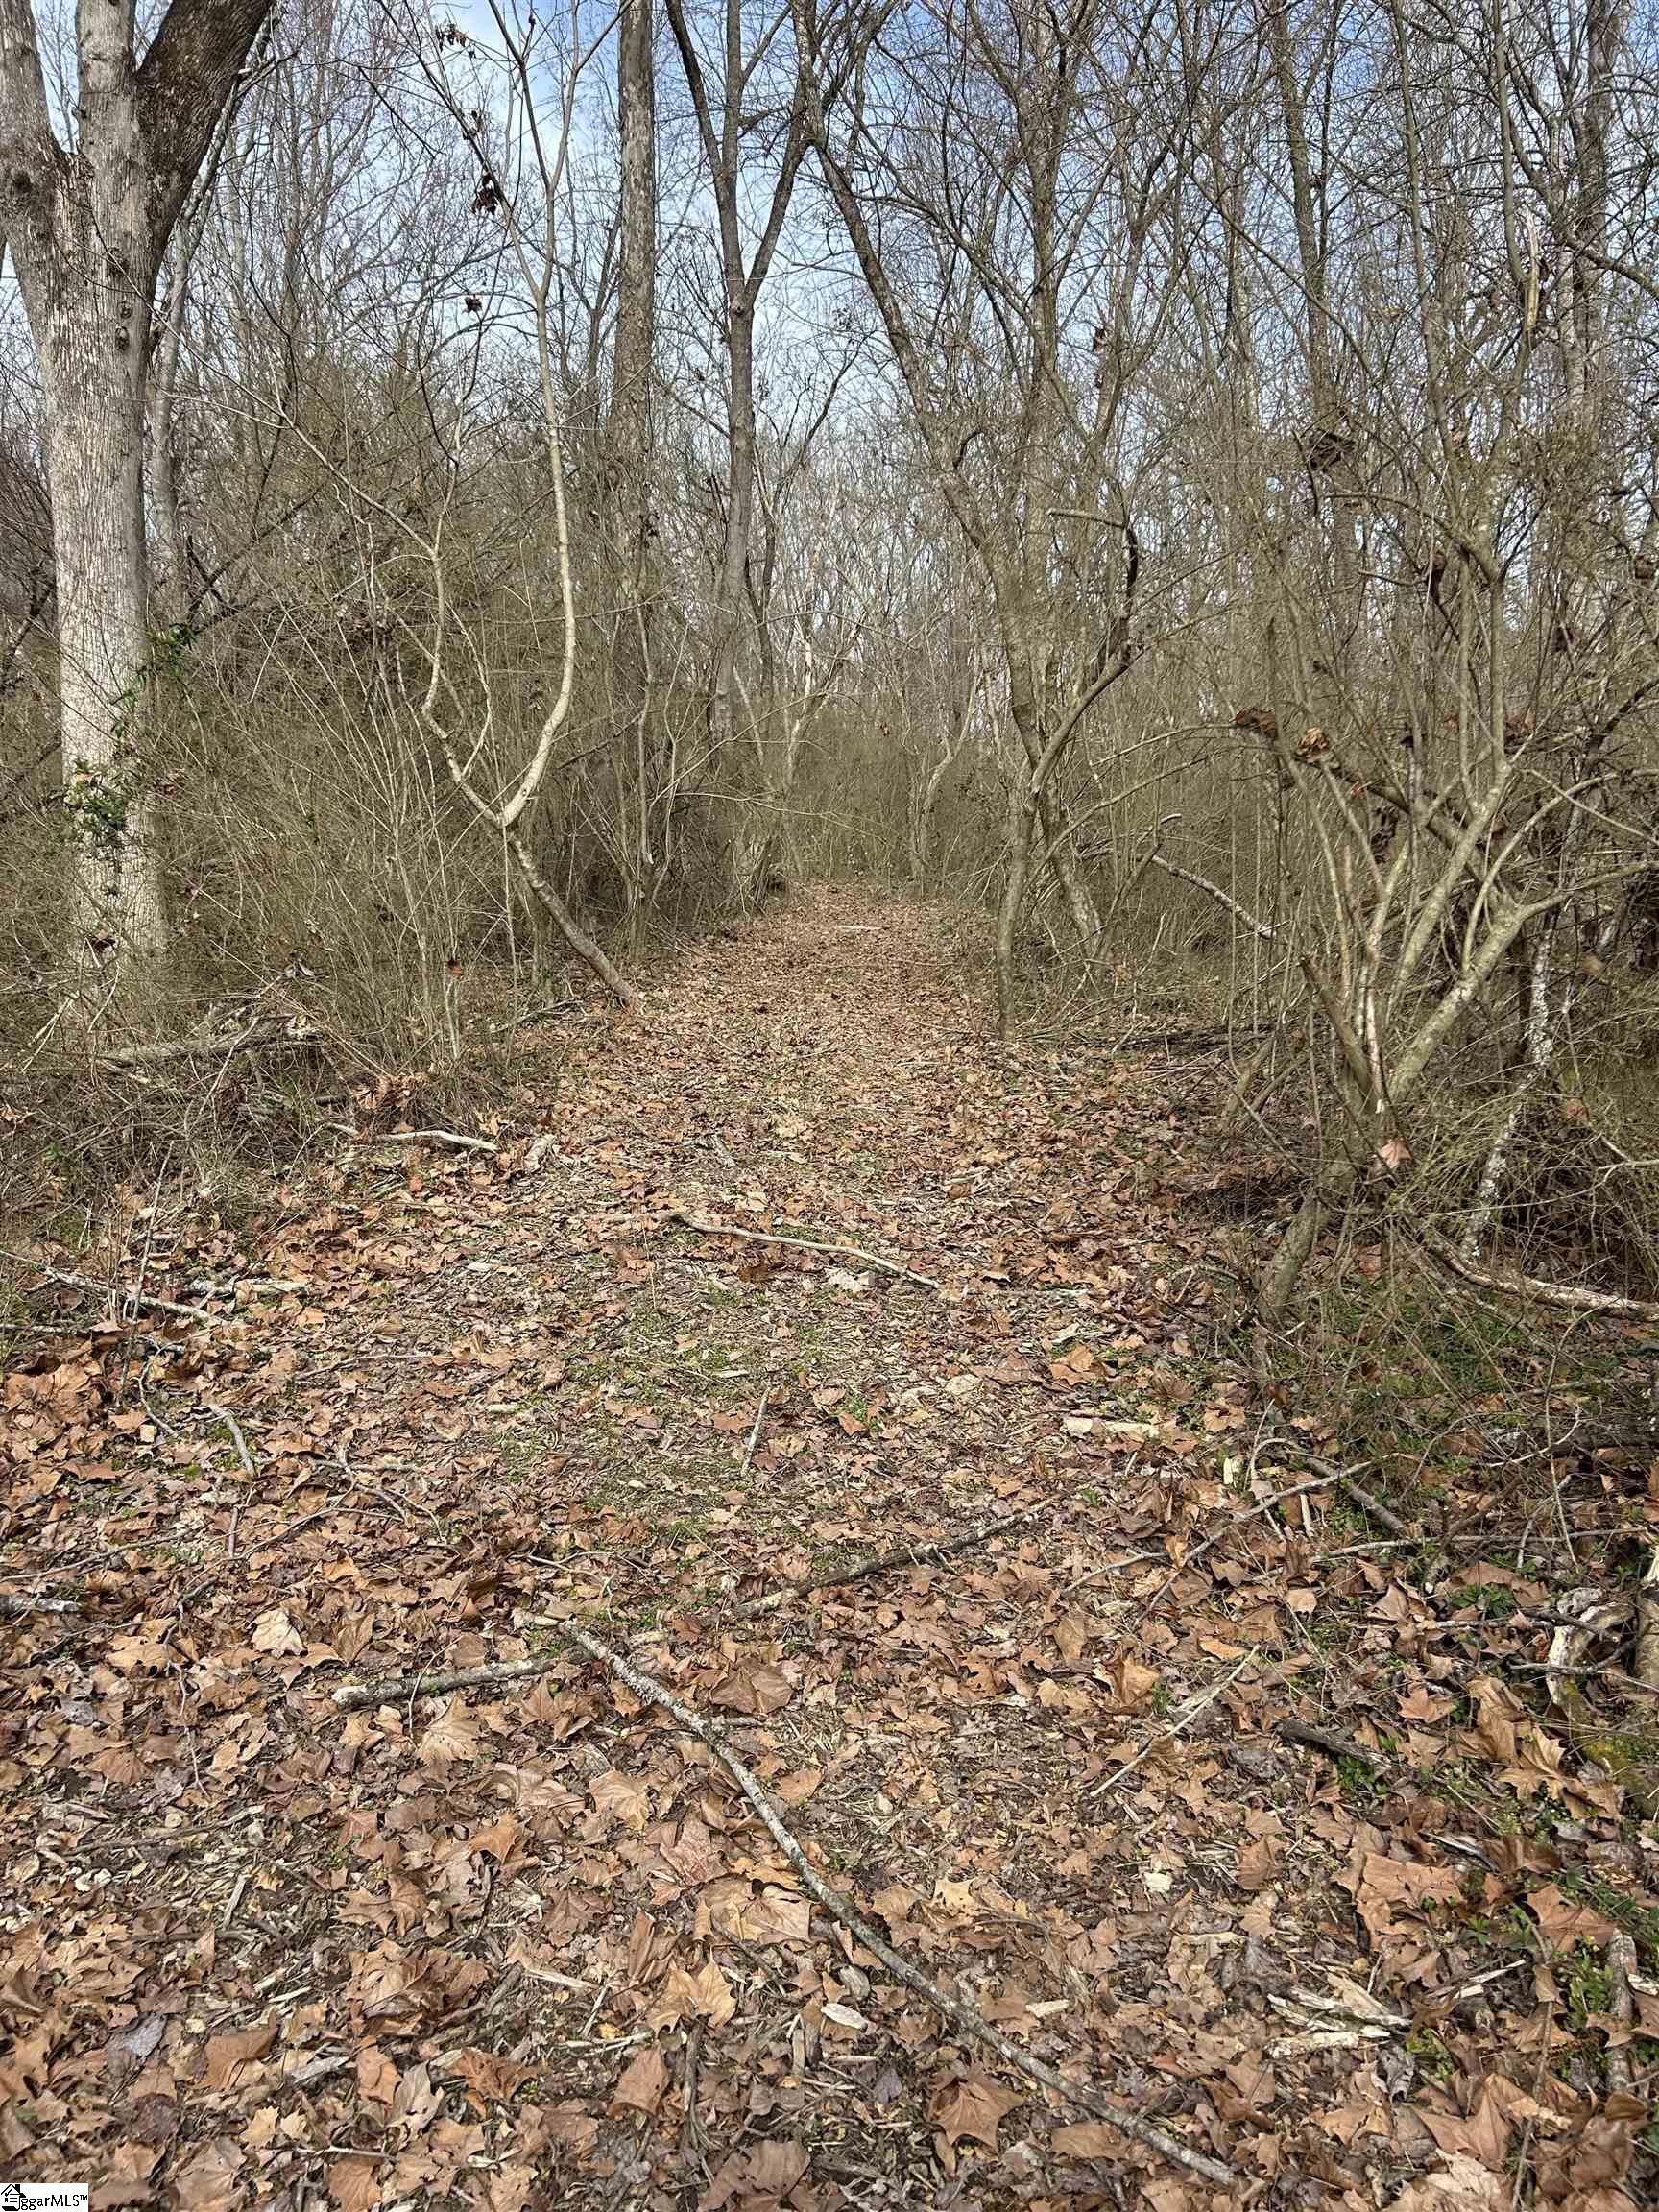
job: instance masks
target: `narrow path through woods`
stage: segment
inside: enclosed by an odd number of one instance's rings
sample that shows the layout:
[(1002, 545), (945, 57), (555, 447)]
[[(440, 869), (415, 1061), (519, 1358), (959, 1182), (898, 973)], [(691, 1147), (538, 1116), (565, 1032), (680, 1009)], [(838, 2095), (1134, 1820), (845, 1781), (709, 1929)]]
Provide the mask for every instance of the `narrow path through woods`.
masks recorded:
[[(1242, 1379), (1213, 1343), (1205, 1065), (1096, 1063), (988, 1043), (982, 996), (952, 951), (950, 916), (863, 892), (817, 890), (678, 959), (641, 1009), (549, 1042), (547, 1092), (493, 1159), (359, 1145), (258, 1250), (198, 1238), (190, 1265), (241, 1287), (213, 1329), (63, 1342), (9, 1377), (9, 1584), (82, 1605), (6, 1623), (14, 1697), (1, 1743), (13, 1907), (1, 1971), (31, 2022), (8, 2064), (5, 2164), (101, 2180), (108, 2203), (524, 2206), (1210, 2204), (1214, 2190), (972, 2046), (825, 1916), (705, 1747), (556, 1635), (579, 1622), (726, 1728), (814, 1863), (917, 1965), (1024, 2051), (1270, 2190), (1314, 2175), (1358, 2205), (1471, 2129), (1405, 2053), (1413, 1988), (1450, 2018), (1463, 1966), (1433, 1952), (1424, 1917), (1465, 1879), (1423, 1836), (1384, 1833), (1316, 1758), (1271, 1733), (1288, 1711), (1341, 1728), (1350, 1688), (1315, 1631), (1327, 1604), (1376, 1606), (1378, 1652), (1431, 1618), (1372, 1558), (1323, 1567), (1330, 1491), (1286, 1440), (1252, 1456)], [(337, 1705), (342, 1684), (514, 1665), (545, 1655), (537, 1677)], [(984, 1543), (836, 1583), (852, 1561), (941, 1543), (1022, 1513)], [(772, 1237), (854, 1246), (937, 1284), (781, 1243)]]

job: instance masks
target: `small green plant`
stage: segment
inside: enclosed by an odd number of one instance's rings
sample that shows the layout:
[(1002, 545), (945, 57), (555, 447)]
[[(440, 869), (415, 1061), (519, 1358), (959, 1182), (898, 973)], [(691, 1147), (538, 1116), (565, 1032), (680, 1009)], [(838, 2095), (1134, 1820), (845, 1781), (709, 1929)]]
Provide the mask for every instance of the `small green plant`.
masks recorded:
[(1406, 2038), (1406, 2049), (1425, 2075), (1436, 2081), (1446, 2083), (1454, 2080), (1458, 2072), (1456, 2060), (1439, 2034), (1432, 2028), (1420, 2024), (1413, 2027)]
[(1568, 2019), (1576, 2033), (1583, 2033), (1591, 2019), (1606, 2012), (1612, 1998), (1611, 1983), (1603, 1961), (1586, 1943), (1580, 1943), (1575, 1949), (1568, 1963), (1565, 1978), (1565, 1996)]

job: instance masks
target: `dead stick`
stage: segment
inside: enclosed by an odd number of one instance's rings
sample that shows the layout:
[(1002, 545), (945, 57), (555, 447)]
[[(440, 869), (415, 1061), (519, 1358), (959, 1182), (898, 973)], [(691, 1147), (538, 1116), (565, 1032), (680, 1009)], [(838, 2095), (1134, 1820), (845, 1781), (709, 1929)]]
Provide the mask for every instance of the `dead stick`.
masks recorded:
[(728, 1769), (773, 1839), (796, 1870), (808, 1893), (902, 1984), (923, 1999), (966, 2036), (996, 2053), (1008, 2066), (1070, 2104), (1093, 2113), (1145, 2148), (1224, 2188), (1238, 2180), (1233, 2170), (1133, 2113), (1122, 2110), (1084, 2083), (1070, 2080), (1046, 2063), (1022, 2052), (965, 2003), (934, 1983), (878, 1934), (851, 1902), (824, 1881), (751, 1770), (704, 1719), (663, 1685), (585, 1630), (571, 1625), (565, 1633), (641, 1698), (662, 1707), (703, 1743)]
[[(333, 1703), (346, 1710), (409, 1696), (495, 1685), (533, 1678), (554, 1670), (565, 1654), (558, 1651), (530, 1659), (438, 1672), (416, 1672), (370, 1683), (345, 1686), (332, 1693)], [(734, 1623), (779, 1608), (791, 1598), (872, 1576), (885, 1569), (909, 1564), (926, 1564), (968, 1550), (1043, 1509), (1035, 1504), (973, 1531), (969, 1536), (859, 1560), (842, 1574), (790, 1583), (745, 1607), (732, 1617)], [(564, 1636), (573, 1634), (567, 1623), (531, 1616), (525, 1624), (549, 1628)], [(283, 1531), (284, 1540), (296, 1530)]]
[(901, 1567), (932, 1564), (976, 1548), (1014, 1525), (1029, 1519), (1043, 1509), (1040, 1503), (1013, 1512), (957, 1538), (916, 1545), (891, 1552), (866, 1555), (840, 1572), (794, 1580), (738, 1609), (731, 1618), (734, 1623), (776, 1610), (795, 1597), (836, 1588)]
[(373, 1133), (358, 1130), (347, 1124), (331, 1123), (331, 1127), (363, 1145), (429, 1143), (442, 1148), (476, 1152), (493, 1156), (498, 1154), (499, 1146), (490, 1140), (469, 1134), (438, 1128)]
[(82, 1617), (83, 1609), (77, 1600), (0, 1593), (0, 1617), (20, 1618), (36, 1613), (74, 1618)]
[(235, 1417), (224, 1407), (209, 1402), (208, 1409), (220, 1419), (229, 1431), (244, 1473), (251, 1480), (256, 1477), (256, 1468), (242, 1430)]
[(918, 1272), (881, 1255), (848, 1244), (816, 1240), (772, 1233), (765, 1233), (730, 1225), (701, 1220), (676, 1209), (663, 1216), (664, 1220), (674, 1222), (701, 1235), (775, 1244), (855, 1261), (936, 1292), (941, 1288), (937, 1280)]
[(1605, 2014), (1622, 2032), (1616, 2041), (1610, 2032), (1604, 2055), (1604, 2069), (1610, 2093), (1629, 2095), (1631, 2088), (1628, 2038), (1634, 2016), (1634, 2008), (1630, 1982), (1638, 1963), (1633, 1938), (1623, 1929), (1616, 1929), (1606, 1945), (1606, 1962), (1609, 1999)]
[(738, 1479), (739, 1488), (745, 1482), (758, 1444), (770, 1395), (769, 1383), (762, 1392), (744, 1454)]
[(1659, 1304), (1582, 1286), (1556, 1284), (1525, 1275), (1482, 1267), (1464, 1258), (1454, 1246), (1428, 1228), (1418, 1228), (1416, 1238), (1428, 1253), (1443, 1266), (1478, 1286), (1511, 1296), (1562, 1307), (1570, 1310), (1646, 1321), (1659, 1320)]
[(1358, 1480), (1356, 1471), (1344, 1468), (1308, 1453), (1292, 1438), (1272, 1436), (1263, 1440), (1262, 1450), (1280, 1450), (1299, 1457), (1312, 1470), (1334, 1481), (1376, 1523), (1405, 1545), (1424, 1540), (1372, 1491)]
[(1357, 1740), (1289, 1719), (1284, 1719), (1274, 1722), (1272, 1732), (1283, 1741), (1317, 1750), (1335, 1760), (1353, 1759), (1379, 1772), (1391, 1772), (1396, 1763), (1387, 1754), (1360, 1743)]
[[(565, 1655), (561, 1651), (515, 1662), (449, 1671), (419, 1671), (372, 1683), (343, 1686), (332, 1693), (332, 1702), (341, 1709), (355, 1709), (395, 1699), (535, 1678), (553, 1670)], [(568, 1635), (575, 1633), (561, 1623), (561, 1633)]]
[(135, 1310), (149, 1310), (205, 1323), (211, 1322), (214, 1317), (199, 1307), (175, 1302), (136, 1289), (131, 1289), (56, 1268), (5, 1248), (0, 1248), (0, 1259), (9, 1260), (60, 1285), (108, 1298), (119, 1292), (124, 1304)]

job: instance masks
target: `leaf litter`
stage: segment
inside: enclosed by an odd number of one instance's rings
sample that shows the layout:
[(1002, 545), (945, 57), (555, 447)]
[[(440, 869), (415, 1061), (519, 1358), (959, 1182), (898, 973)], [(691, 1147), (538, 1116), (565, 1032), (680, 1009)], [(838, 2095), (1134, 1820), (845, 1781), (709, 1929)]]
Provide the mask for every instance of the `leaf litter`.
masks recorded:
[[(1147, 1067), (987, 1041), (943, 915), (844, 889), (803, 894), (745, 935), (685, 951), (637, 1018), (588, 1017), (552, 1077), (530, 1070), (485, 1154), (344, 1157), (239, 1234), (204, 1215), (148, 1238), (169, 1295), (213, 1312), (86, 1330), (26, 1337), (3, 1383), (7, 1696), (0, 1730), (8, 1876), (0, 1966), (0, 2175), (89, 2180), (100, 2206), (673, 2206), (1331, 2204), (1626, 2212), (1656, 2186), (1650, 2095), (1659, 2049), (1651, 1811), (1640, 1772), (1561, 1694), (1601, 1614), (1495, 1549), (1437, 1586), (1346, 1497), (1332, 1424), (1257, 1394), (1218, 1297), (1211, 1064)], [(708, 1743), (570, 1641), (580, 1629), (664, 1686), (750, 1768), (823, 1884), (1010, 2050), (1238, 2176), (1226, 2189), (1052, 2095), (917, 1995), (824, 1907)], [(1599, 1445), (1556, 1510), (1654, 1538), (1653, 1455)], [(1495, 1510), (1475, 1446), (1448, 1518)]]

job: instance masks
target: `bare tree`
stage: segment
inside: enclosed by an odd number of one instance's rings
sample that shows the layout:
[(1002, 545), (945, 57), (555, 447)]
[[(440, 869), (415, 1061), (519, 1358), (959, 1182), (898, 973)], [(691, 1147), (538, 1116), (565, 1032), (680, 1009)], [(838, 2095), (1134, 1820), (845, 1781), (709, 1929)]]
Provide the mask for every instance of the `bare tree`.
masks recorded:
[(147, 757), (152, 668), (144, 490), (144, 410), (155, 289), (166, 245), (271, 0), (175, 0), (140, 55), (134, 0), (81, 0), (76, 20), (77, 102), (71, 139), (55, 132), (33, 16), (27, 0), (0, 0), (0, 236), (7, 237), (38, 358), (58, 580), (61, 755), (73, 872), (71, 925), (81, 967), (108, 972), (108, 1004), (130, 981), (133, 960), (159, 952), (166, 933)]
[(616, 722), (633, 773), (619, 781), (632, 818), (625, 824), (626, 858), (621, 877), (627, 890), (630, 938), (637, 946), (667, 826), (656, 821), (659, 779), (654, 758), (656, 494), (654, 391), (656, 379), (658, 223), (655, 0), (623, 0), (616, 31), (620, 185), (618, 210), (617, 301), (607, 453), (610, 532), (619, 589), (613, 674)]
[[(1168, 301), (1176, 262), (1165, 230), (1189, 113), (1172, 68), (1179, 33), (1173, 26), (1117, 27), (1109, 0), (1073, 0), (1059, 8), (1015, 0), (989, 12), (938, 0), (902, 20), (796, 0), (797, 32), (807, 60), (807, 119), (819, 166), (884, 327), (944, 499), (985, 570), (1004, 661), (1016, 762), (1009, 780), (1005, 878), (998, 941), (998, 996), (1004, 1024), (1013, 1019), (1015, 934), (1034, 866), (1055, 870), (1084, 959), (1093, 960), (1100, 929), (1094, 901), (1071, 852), (1062, 774), (1068, 754), (1094, 709), (1136, 661), (1140, 550), (1126, 486), (1138, 378)], [(820, 89), (833, 61), (849, 88), (837, 113)]]

